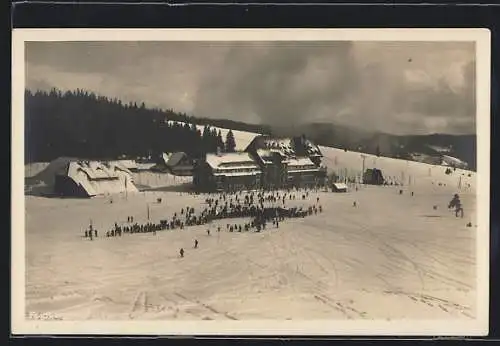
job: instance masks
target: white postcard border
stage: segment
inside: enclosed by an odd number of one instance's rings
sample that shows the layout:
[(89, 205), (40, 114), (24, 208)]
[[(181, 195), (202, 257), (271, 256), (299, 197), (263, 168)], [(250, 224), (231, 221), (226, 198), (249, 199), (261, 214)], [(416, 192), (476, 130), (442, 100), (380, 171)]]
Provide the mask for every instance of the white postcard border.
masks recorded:
[[(450, 336), (459, 335), (482, 336), (488, 334), (489, 286), (489, 274), (490, 146), (490, 31), (486, 29), (13, 29), (12, 41), (12, 198), (12, 213), (11, 318), (12, 334), (56, 334), (60, 335), (77, 334), (148, 335), (411, 335), (435, 335)], [(477, 196), (477, 302), (477, 319), (464, 321), (442, 320), (395, 320), (391, 321), (341, 320), (276, 321), (272, 320), (240, 321), (82, 321), (29, 321), (25, 319), (25, 216), (24, 193), (24, 113), (25, 58), (24, 45), (27, 41), (208, 41), (319, 41), (323, 40), (382, 41), (475, 41), (476, 47), (477, 166), (478, 179)]]

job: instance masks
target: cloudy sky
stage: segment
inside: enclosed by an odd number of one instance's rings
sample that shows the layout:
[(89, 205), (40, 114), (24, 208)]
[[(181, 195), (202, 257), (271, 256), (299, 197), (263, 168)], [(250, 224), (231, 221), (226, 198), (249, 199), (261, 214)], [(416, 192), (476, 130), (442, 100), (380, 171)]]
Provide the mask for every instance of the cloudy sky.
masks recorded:
[(84, 89), (126, 101), (145, 102), (147, 106), (170, 108), (200, 117), (226, 118), (254, 123), (299, 125), (304, 122), (320, 121), (397, 134), (454, 133), (475, 133), (475, 43), (459, 42), (336, 42), (115, 42), (30, 42), (26, 44), (26, 85), (30, 90), (57, 88), (63, 90)]

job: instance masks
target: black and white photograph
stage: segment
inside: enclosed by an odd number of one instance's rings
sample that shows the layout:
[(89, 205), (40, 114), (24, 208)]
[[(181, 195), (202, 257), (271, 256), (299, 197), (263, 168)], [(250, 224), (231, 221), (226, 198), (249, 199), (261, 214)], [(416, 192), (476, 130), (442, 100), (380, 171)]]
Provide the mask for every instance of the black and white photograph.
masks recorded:
[(13, 181), (12, 272), (13, 332), (61, 334), (326, 334), (486, 335), (488, 328), (490, 69), (490, 32), (478, 29), (185, 30), (13, 30), (13, 104), (12, 125)]

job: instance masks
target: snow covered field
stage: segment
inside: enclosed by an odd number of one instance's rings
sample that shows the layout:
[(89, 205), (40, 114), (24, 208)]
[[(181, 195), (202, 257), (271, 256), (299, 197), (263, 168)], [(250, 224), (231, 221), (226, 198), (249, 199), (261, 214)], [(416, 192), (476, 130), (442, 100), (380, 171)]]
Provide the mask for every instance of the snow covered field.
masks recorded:
[[(470, 319), (476, 316), (476, 220), (475, 173), (458, 170), (451, 175), (444, 175), (445, 167), (381, 158), (367, 157), (365, 167), (376, 166), (389, 176), (403, 177), (412, 184), (403, 187), (404, 193), (399, 195), (399, 187), (362, 186), (345, 194), (318, 192), (308, 198), (311, 205), (319, 195), (324, 212), (301, 219), (286, 219), (277, 230), (271, 227), (260, 233), (249, 232), (233, 233), (226, 231), (226, 220), (221, 220), (222, 232), (206, 235), (207, 226), (197, 226), (151, 234), (128, 234), (115, 238), (103, 238), (102, 234), (116, 222), (123, 222), (131, 215), (139, 222), (146, 222), (148, 205), (152, 222), (168, 217), (187, 205), (202, 209), (205, 197), (170, 191), (150, 191), (114, 197), (112, 205), (106, 197), (90, 199), (61, 199), (26, 196), (26, 313), (48, 313), (66, 320), (99, 319), (174, 319), (185, 320), (300, 319)], [(329, 170), (362, 171), (361, 154), (322, 147)], [(461, 220), (446, 208), (454, 192), (460, 193), (466, 216)], [(82, 237), (90, 219), (101, 234), (94, 242)], [(184, 258), (177, 256), (181, 246), (187, 251)], [(199, 242), (199, 249), (192, 249), (195, 237)], [(156, 204), (158, 196), (164, 201)], [(209, 226), (216, 230), (218, 223)], [(465, 227), (470, 220), (473, 227)]]

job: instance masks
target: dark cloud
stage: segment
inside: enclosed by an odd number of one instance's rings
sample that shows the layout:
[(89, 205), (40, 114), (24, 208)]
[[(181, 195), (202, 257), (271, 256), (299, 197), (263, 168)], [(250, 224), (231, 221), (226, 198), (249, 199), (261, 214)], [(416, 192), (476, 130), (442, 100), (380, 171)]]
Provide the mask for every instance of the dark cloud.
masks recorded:
[(27, 85), (31, 88), (46, 88), (54, 86), (64, 89), (87, 88), (102, 94), (134, 101), (143, 101), (150, 105), (176, 109), (204, 117), (222, 118), (270, 124), (274, 126), (299, 126), (303, 122), (322, 121), (394, 133), (475, 132), (475, 78), (474, 45), (470, 43), (422, 42), (337, 42), (31, 42), (26, 45), (27, 73)]
[(343, 101), (352, 87), (353, 78), (347, 73), (354, 70), (350, 52), (351, 42), (339, 42), (332, 44), (311, 43), (297, 44), (255, 44), (244, 47), (234, 47), (227, 53), (224, 63), (219, 69), (213, 70), (209, 76), (201, 81), (197, 92), (194, 112), (211, 116), (236, 116), (240, 114), (251, 113), (262, 122), (274, 125), (279, 125), (284, 123), (295, 124), (307, 121), (309, 116), (314, 116), (323, 106)]

